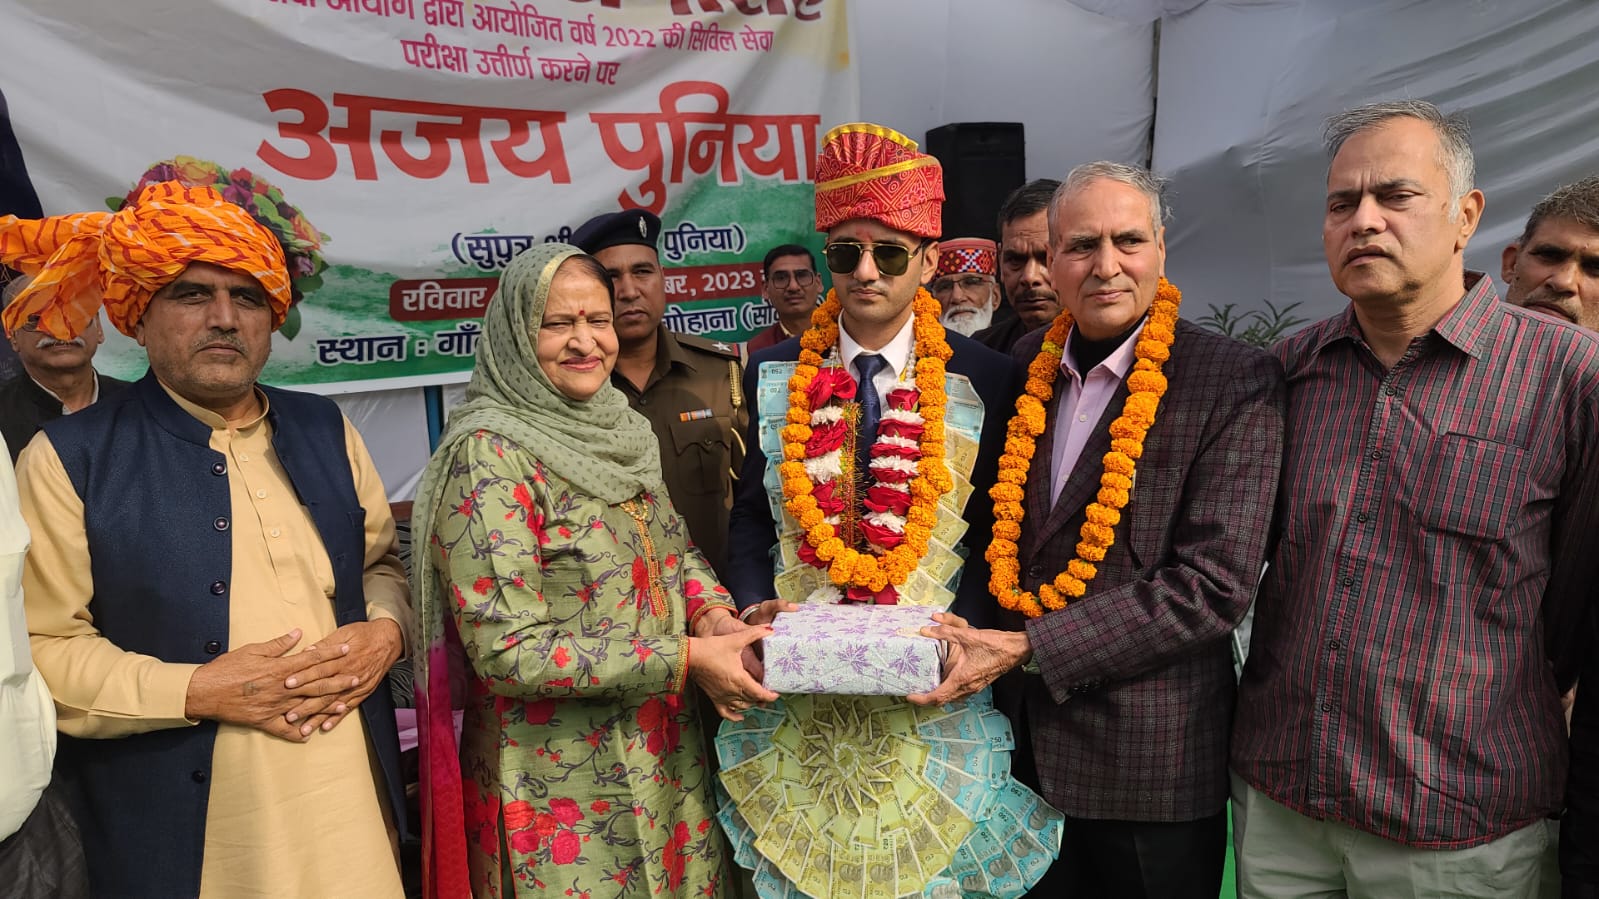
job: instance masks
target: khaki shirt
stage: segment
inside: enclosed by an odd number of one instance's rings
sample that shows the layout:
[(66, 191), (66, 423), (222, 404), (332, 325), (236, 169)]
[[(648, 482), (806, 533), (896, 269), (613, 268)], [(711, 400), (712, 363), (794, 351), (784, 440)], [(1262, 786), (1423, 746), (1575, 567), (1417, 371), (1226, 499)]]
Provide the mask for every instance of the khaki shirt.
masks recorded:
[(660, 327), (655, 366), (642, 392), (619, 372), (613, 372), (612, 381), (626, 395), (632, 408), (648, 419), (659, 441), (664, 480), (676, 511), (686, 521), (691, 541), (700, 548), (720, 578), (726, 575), (727, 539), (735, 476), (742, 464), (744, 452), (743, 440), (748, 421), (748, 401), (742, 394), (742, 373), (735, 345), (668, 331)]

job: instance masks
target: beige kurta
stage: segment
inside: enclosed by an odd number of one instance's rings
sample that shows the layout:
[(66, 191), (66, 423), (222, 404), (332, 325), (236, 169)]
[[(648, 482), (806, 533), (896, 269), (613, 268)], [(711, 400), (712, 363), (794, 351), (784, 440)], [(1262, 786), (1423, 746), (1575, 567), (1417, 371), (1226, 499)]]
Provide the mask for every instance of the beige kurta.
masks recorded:
[[(200, 895), (204, 897), (401, 897), (395, 837), (379, 767), (369, 750), (362, 716), (353, 713), (334, 729), (299, 745), (248, 727), (220, 724), (215, 743)], [(35, 536), (23, 575), (32, 653), (56, 700), (60, 731), (77, 737), (108, 738), (192, 724), (184, 716), (187, 687), (195, 665), (170, 663), (120, 649), (98, 633), (87, 608), (93, 589), (81, 502), (46, 435), (33, 439), (18, 462), (22, 511)], [(220, 416), (173, 396), (187, 412), (213, 428), (210, 447), (228, 457), (233, 565), (229, 637), (232, 648), (273, 639), (297, 627), (303, 631), (299, 651), (335, 629), (332, 566), (307, 510), (300, 505), (270, 442), (271, 430), (263, 415), (231, 429)], [(366, 511), (365, 596), (369, 618), (394, 618), (408, 635), (411, 614), (406, 577), (396, 554), (395, 529), (381, 482), (359, 435), (346, 420), (345, 441), (359, 500)]]

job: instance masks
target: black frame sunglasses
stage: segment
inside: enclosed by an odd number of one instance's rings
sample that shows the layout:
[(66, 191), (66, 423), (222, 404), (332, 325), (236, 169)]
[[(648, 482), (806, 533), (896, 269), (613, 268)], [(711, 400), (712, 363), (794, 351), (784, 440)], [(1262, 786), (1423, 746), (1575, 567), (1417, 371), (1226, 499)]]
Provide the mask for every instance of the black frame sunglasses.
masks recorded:
[(907, 248), (899, 244), (887, 243), (866, 244), (856, 241), (839, 241), (826, 244), (822, 250), (829, 270), (836, 274), (850, 274), (857, 268), (864, 253), (869, 251), (879, 272), (884, 275), (897, 276), (905, 274), (908, 270), (912, 255), (921, 252), (930, 241), (923, 239), (915, 248)]

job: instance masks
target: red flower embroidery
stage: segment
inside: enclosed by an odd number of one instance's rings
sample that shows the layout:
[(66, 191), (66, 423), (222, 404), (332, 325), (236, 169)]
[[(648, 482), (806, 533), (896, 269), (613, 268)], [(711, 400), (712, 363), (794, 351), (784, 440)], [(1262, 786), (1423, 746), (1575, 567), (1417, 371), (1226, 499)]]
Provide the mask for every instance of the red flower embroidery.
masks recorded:
[(570, 864), (576, 861), (581, 853), (581, 840), (574, 831), (563, 829), (556, 833), (551, 842), (551, 858), (554, 863), (560, 865)]
[(547, 724), (553, 717), (557, 707), (555, 700), (547, 698), (524, 703), (524, 713), (527, 723), (537, 725)]
[(659, 758), (675, 750), (679, 745), (681, 728), (675, 716), (676, 709), (661, 697), (650, 697), (640, 708), (637, 714), (637, 723), (646, 736), (646, 750)]
[(535, 812), (531, 803), (523, 800), (517, 800), (506, 804), (502, 812), (506, 829), (510, 831), (522, 830), (532, 824), (535, 818)]
[(686, 597), (691, 599), (699, 596), (705, 589), (703, 583), (697, 579), (690, 578), (685, 581), (683, 589)]
[[(534, 512), (532, 496), (526, 484), (518, 484), (513, 491), (513, 499), (522, 509), (525, 517), (530, 517)], [(514, 510), (506, 515), (507, 520), (511, 519), (515, 514)]]
[(643, 609), (648, 602), (649, 594), (649, 580), (648, 567), (644, 559), (640, 556), (634, 556), (631, 572), (632, 582), (636, 596), (638, 606)]
[(550, 804), (551, 812), (559, 823), (568, 827), (572, 827), (584, 818), (583, 814), (577, 802), (569, 798), (554, 798)]
[(474, 582), (473, 587), (474, 592), (480, 595), (485, 595), (490, 588), (494, 586), (494, 578), (487, 576), (478, 577)]
[(563, 669), (568, 665), (571, 660), (570, 654), (564, 646), (558, 647), (552, 655), (552, 660), (557, 667)]
[(605, 800), (596, 800), (589, 806), (592, 813), (598, 815), (606, 814), (610, 808), (609, 802)]
[(540, 836), (531, 829), (524, 829), (510, 834), (507, 841), (513, 850), (522, 854), (532, 854), (538, 850), (541, 840)]
[(665, 845), (663, 853), (663, 863), (667, 871), (669, 888), (675, 891), (681, 886), (684, 877), (685, 855), (682, 851), (688, 844), (691, 835), (686, 822), (679, 821), (675, 826)]

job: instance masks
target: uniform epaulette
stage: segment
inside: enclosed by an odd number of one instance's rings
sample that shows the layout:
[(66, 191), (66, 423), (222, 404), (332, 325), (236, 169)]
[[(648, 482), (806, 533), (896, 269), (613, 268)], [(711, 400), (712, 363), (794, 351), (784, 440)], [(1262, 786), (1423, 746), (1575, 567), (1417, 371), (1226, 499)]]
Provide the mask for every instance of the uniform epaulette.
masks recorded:
[(681, 345), (690, 349), (715, 355), (723, 358), (735, 360), (741, 360), (740, 345), (736, 342), (709, 339), (702, 336), (673, 332), (674, 336)]

